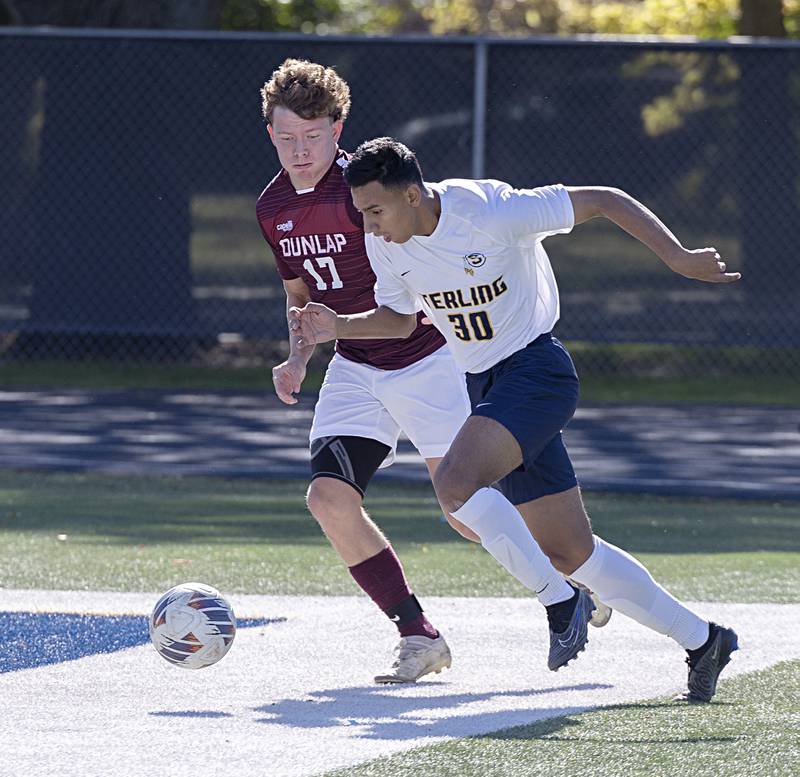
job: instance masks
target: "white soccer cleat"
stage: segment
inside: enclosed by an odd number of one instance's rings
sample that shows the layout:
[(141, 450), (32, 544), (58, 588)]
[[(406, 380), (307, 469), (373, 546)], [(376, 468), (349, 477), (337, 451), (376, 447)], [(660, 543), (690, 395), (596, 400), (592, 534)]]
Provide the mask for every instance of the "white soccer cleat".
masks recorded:
[(401, 638), (394, 650), (396, 657), (389, 671), (375, 676), (374, 681), (379, 684), (402, 683), (414, 683), (421, 677), (432, 672), (439, 673), (442, 669), (451, 667), (451, 654), (449, 648), (442, 635), (435, 639), (420, 635), (415, 635)]
[(566, 579), (575, 587), (588, 592), (595, 607), (593, 612), (589, 621), (589, 625), (597, 628), (604, 627), (609, 621), (613, 612), (612, 608), (601, 601), (598, 595), (585, 586), (569, 578)]
[(612, 608), (601, 601), (598, 595), (591, 591), (589, 591), (590, 596), (595, 606), (595, 608), (589, 621), (589, 624), (595, 627), (604, 627), (609, 621), (613, 612)]

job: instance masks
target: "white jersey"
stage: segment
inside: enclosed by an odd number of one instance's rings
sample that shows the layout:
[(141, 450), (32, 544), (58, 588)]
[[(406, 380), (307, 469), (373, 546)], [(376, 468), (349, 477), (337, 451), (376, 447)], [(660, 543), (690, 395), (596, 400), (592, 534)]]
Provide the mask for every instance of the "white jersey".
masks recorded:
[(466, 372), (483, 372), (522, 348), (541, 334), (551, 330), (559, 318), (559, 300), (555, 277), (541, 240), (550, 235), (570, 232), (574, 224), (574, 213), (569, 195), (562, 184), (520, 191), (501, 181), (453, 179), (427, 185), (441, 196), (441, 216), (431, 236), (415, 236), (403, 244), (389, 243), (368, 233), (365, 243), (376, 277), (375, 302), (407, 315), (422, 309), (445, 337), (459, 367)]

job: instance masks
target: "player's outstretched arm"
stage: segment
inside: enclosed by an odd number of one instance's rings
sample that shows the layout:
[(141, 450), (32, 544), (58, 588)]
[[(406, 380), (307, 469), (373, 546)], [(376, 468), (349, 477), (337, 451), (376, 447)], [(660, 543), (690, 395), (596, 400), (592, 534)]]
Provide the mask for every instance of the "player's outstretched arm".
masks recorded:
[(416, 314), (400, 314), (387, 307), (380, 305), (377, 309), (354, 315), (337, 315), (333, 310), (319, 303), (308, 303), (302, 308), (293, 308), (289, 311), (290, 319), (290, 330), (298, 336), (298, 342), (305, 346), (337, 339), (377, 339), (406, 338), (416, 329)]
[(602, 216), (612, 221), (651, 249), (673, 271), (686, 277), (712, 283), (727, 283), (739, 280), (742, 275), (737, 272), (727, 272), (726, 264), (714, 247), (690, 250), (685, 248), (670, 230), (644, 205), (619, 189), (600, 187), (567, 187), (575, 215), (576, 225), (595, 217)]

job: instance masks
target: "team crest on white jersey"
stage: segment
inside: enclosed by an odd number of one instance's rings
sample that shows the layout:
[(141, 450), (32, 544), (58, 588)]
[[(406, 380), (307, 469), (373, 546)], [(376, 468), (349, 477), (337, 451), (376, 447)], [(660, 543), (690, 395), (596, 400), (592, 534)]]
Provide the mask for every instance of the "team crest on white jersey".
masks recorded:
[(464, 272), (470, 275), (474, 275), (474, 269), (483, 266), (486, 261), (486, 256), (481, 253), (471, 253), (464, 256)]
[(292, 230), (294, 225), (291, 219), (281, 224), (278, 224), (276, 228), (278, 231), (287, 232)]

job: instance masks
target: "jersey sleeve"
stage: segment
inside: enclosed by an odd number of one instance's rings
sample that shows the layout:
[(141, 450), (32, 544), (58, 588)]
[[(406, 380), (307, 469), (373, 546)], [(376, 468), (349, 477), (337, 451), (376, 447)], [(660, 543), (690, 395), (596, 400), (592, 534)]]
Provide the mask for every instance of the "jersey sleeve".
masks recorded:
[(417, 300), (415, 296), (395, 272), (390, 261), (376, 244), (376, 239), (368, 233), (365, 237), (365, 247), (376, 278), (374, 295), (377, 306), (385, 306), (400, 314), (413, 314), (421, 310), (421, 305)]
[(559, 184), (529, 189), (516, 189), (505, 183), (495, 182), (496, 186), (493, 196), (493, 212), (498, 230), (510, 239), (531, 236), (541, 239), (551, 235), (570, 232), (574, 226), (574, 212), (569, 195), (565, 187)]

